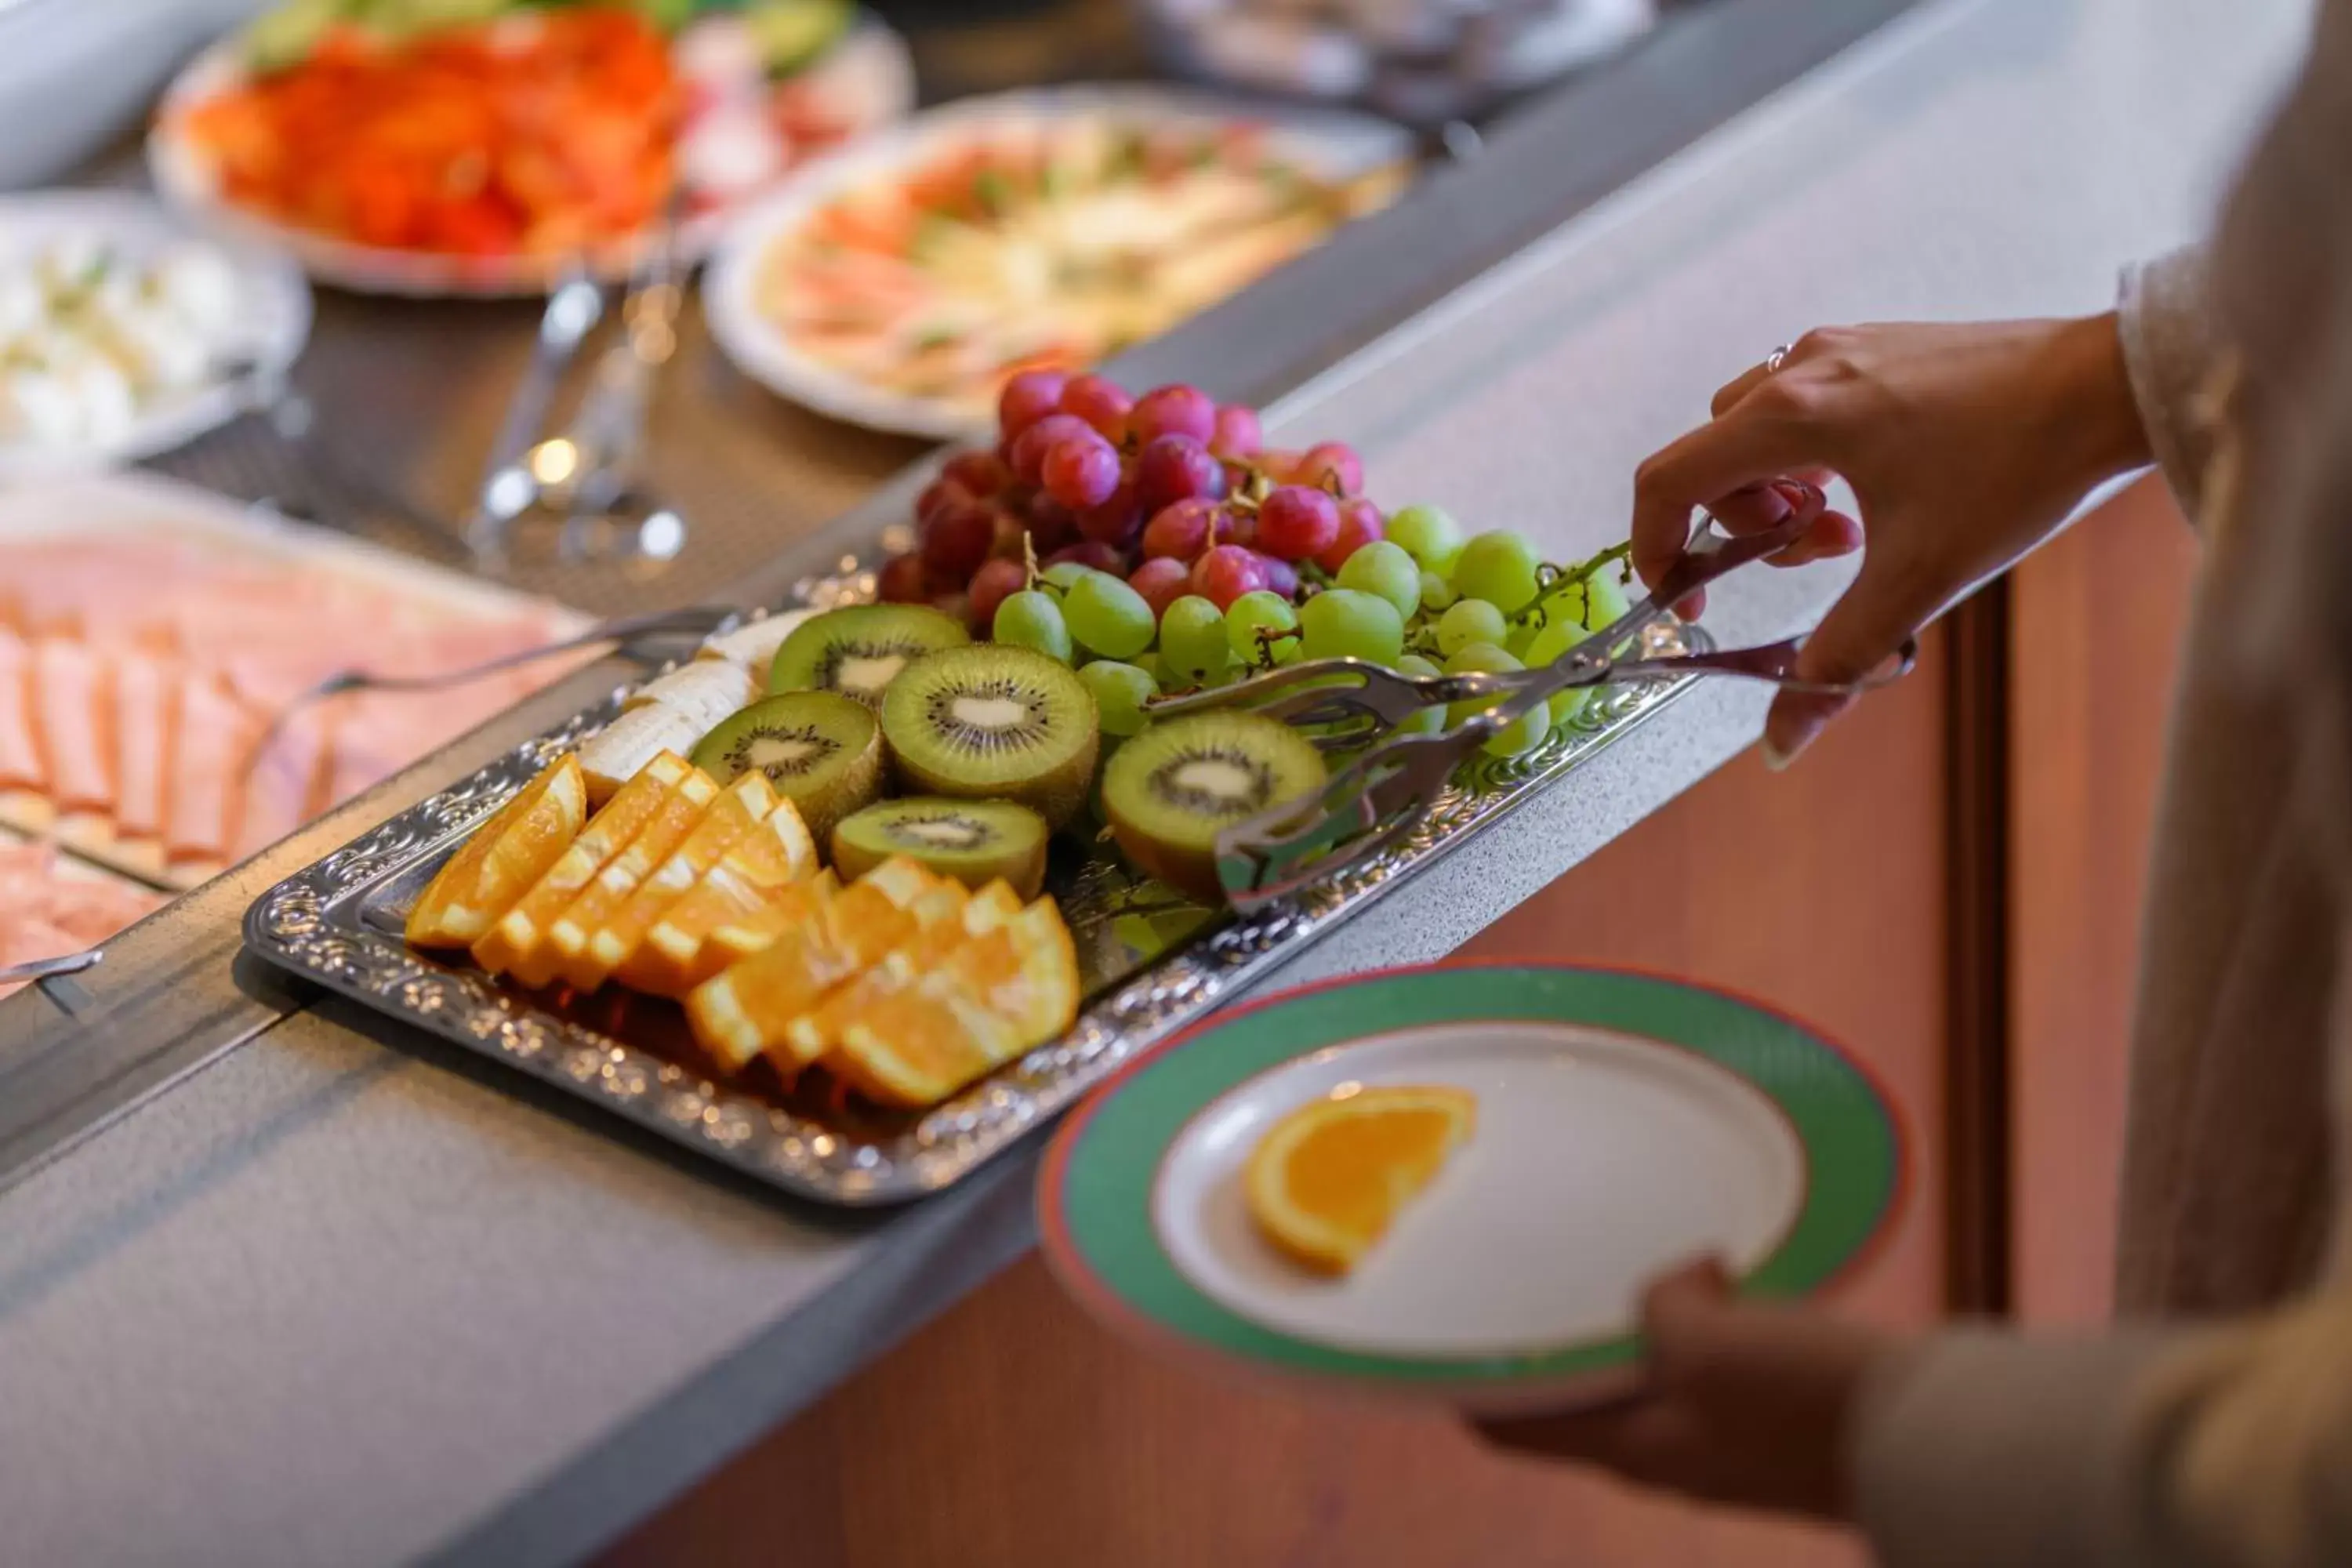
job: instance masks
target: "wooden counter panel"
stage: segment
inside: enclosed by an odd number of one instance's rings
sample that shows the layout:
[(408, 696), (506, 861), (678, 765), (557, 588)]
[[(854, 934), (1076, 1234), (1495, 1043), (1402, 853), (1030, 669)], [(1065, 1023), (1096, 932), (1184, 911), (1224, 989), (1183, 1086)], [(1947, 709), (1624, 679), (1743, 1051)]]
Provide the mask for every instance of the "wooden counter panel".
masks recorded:
[(2025, 1320), (2077, 1323), (2102, 1321), (2110, 1308), (2115, 1208), (2128, 1064), (2128, 1036), (2147, 863), (2173, 681), (2198, 553), (2196, 540), (2159, 480), (2143, 479), (2028, 560), (2011, 577), (2011, 995), (2014, 1302)]
[[(1206, 1563), (1403, 1568), (1464, 1562), (1594, 1568), (1859, 1568), (1862, 1554), (1839, 1536), (1640, 1498), (1607, 1481), (1495, 1457), (1445, 1418), (1302, 1401), (1204, 1378), (1129, 1349), (1078, 1314), (1033, 1257), (972, 1297), (619, 1546), (608, 1568), (690, 1563), (708, 1568), (790, 1562), (799, 1568), (921, 1568), (945, 1562), (1035, 1568), (1182, 1568)], [(1932, 1316), (1940, 1299), (1940, 1150), (1943, 744), (1940, 646), (1932, 640), (1920, 676), (1839, 724), (1801, 767), (1776, 776), (1745, 755), (1479, 937), (1464, 956), (1578, 959), (1656, 968), (1736, 987), (1814, 1020), (1866, 1056), (1902, 1103), (1915, 1142), (1914, 1192), (1896, 1238), (1843, 1296), (1848, 1310), (1905, 1322)], [(1628, 913), (1605, 924), (1591, 911), (1604, 887)]]

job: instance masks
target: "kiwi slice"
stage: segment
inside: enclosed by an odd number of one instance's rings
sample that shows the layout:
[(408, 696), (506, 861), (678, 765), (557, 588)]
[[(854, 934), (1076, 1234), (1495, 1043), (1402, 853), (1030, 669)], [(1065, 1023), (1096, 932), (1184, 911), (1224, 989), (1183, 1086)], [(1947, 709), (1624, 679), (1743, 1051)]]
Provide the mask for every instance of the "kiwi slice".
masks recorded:
[(882, 706), (882, 731), (900, 778), (913, 792), (966, 799), (1007, 799), (1030, 806), (1058, 829), (1083, 807), (1099, 747), (1098, 717), (1093, 696), (1069, 668), (1041, 652), (984, 643), (933, 652), (909, 664), (890, 686)]
[(945, 797), (915, 797), (877, 803), (843, 820), (832, 832), (832, 864), (845, 881), (853, 880), (893, 856), (908, 856), (940, 876), (955, 879), (976, 891), (999, 878), (1008, 882), (1025, 902), (1036, 897), (1042, 887), (1050, 830), (1043, 818), (1027, 806), (1003, 800), (961, 800)]
[(778, 648), (771, 667), (767, 689), (777, 694), (807, 689), (835, 691), (878, 710), (887, 689), (910, 661), (936, 650), (969, 645), (970, 637), (964, 624), (929, 606), (882, 604), (845, 606), (810, 618), (795, 629)]
[(881, 793), (884, 756), (878, 728), (870, 711), (847, 698), (833, 692), (803, 691), (761, 699), (719, 723), (696, 746), (690, 761), (723, 786), (747, 771), (761, 771), (780, 795), (793, 801), (813, 837), (822, 843), (836, 822), (873, 802)]
[(1214, 903), (1223, 897), (1214, 861), (1216, 834), (1234, 822), (1323, 787), (1329, 774), (1321, 754), (1309, 741), (1278, 720), (1244, 712), (1210, 711), (1150, 725), (1121, 746), (1105, 771), (1101, 790), (1105, 813), (1120, 848), (1138, 868), (1189, 897)]

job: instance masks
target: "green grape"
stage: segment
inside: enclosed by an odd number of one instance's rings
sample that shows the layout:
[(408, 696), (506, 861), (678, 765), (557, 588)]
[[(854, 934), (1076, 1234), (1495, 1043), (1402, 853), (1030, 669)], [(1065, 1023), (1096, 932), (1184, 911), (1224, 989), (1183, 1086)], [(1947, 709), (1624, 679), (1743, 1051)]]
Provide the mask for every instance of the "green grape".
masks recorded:
[(1306, 654), (1308, 658), (1357, 658), (1385, 666), (1395, 666), (1403, 654), (1403, 619), (1391, 602), (1377, 595), (1349, 588), (1333, 588), (1311, 597), (1297, 612)]
[(1122, 738), (1140, 732), (1147, 721), (1144, 706), (1159, 691), (1150, 673), (1132, 664), (1105, 659), (1087, 664), (1078, 671), (1078, 678), (1095, 698), (1103, 733)]
[[(1300, 656), (1298, 637), (1286, 635), (1297, 631), (1299, 614), (1284, 596), (1263, 588), (1239, 595), (1225, 614), (1224, 620), (1230, 651), (1245, 668), (1295, 662)], [(1270, 640), (1261, 637), (1261, 632), (1277, 634)]]
[(1620, 575), (1620, 568), (1614, 563), (1605, 564), (1582, 581), (1585, 602), (1582, 623), (1588, 631), (1597, 631), (1619, 619), (1631, 610), (1631, 602)]
[[(1551, 613), (1529, 644), (1524, 658), (1529, 668), (1550, 666), (1587, 637), (1587, 628), (1563, 610), (1570, 601), (1564, 597), (1547, 600), (1546, 606)], [(1574, 687), (1555, 695), (1549, 703), (1554, 728), (1565, 727), (1581, 713), (1594, 692), (1591, 687)]]
[(1493, 604), (1479, 598), (1465, 598), (1451, 605), (1437, 622), (1435, 634), (1441, 654), (1448, 658), (1475, 642), (1504, 646), (1507, 631), (1505, 616)]
[(1223, 612), (1204, 596), (1186, 595), (1170, 604), (1160, 626), (1160, 652), (1166, 683), (1176, 689), (1220, 684), (1234, 664), (1225, 628)]
[(1425, 609), (1442, 612), (1458, 602), (1458, 594), (1450, 580), (1436, 572), (1424, 567), (1420, 574), (1422, 606)]
[(1402, 620), (1411, 618), (1420, 607), (1420, 570), (1404, 549), (1384, 539), (1360, 547), (1344, 563), (1336, 579), (1340, 587), (1375, 594), (1391, 603)]
[(1157, 649), (1148, 649), (1133, 657), (1129, 662), (1151, 678), (1156, 690), (1164, 688), (1164, 670)]
[(1042, 582), (1052, 588), (1057, 595), (1066, 595), (1077, 581), (1089, 574), (1099, 574), (1097, 569), (1073, 560), (1046, 568), (1041, 574)]
[(1509, 531), (1494, 531), (1475, 536), (1465, 544), (1452, 576), (1463, 595), (1487, 600), (1507, 616), (1516, 614), (1536, 601), (1539, 586), (1538, 568), (1541, 561), (1533, 544), (1523, 536)]
[(1530, 619), (1512, 623), (1504, 645), (1507, 650), (1526, 662), (1534, 663), (1528, 653), (1542, 626), (1535, 620)]
[(1068, 664), (1073, 655), (1072, 639), (1058, 602), (1050, 594), (1030, 588), (1009, 595), (997, 607), (992, 627), (992, 639), (1000, 644), (1032, 648)]
[(1089, 572), (1071, 585), (1065, 596), (1063, 612), (1073, 637), (1093, 652), (1115, 659), (1128, 658), (1151, 645), (1156, 623), (1149, 603), (1129, 584), (1104, 573)]
[(1445, 564), (1461, 544), (1462, 535), (1458, 523), (1444, 510), (1423, 503), (1408, 506), (1393, 514), (1388, 521), (1385, 538), (1407, 552), (1419, 564), (1448, 576), (1452, 575)]
[[(1443, 730), (1446, 721), (1446, 712), (1443, 704), (1420, 709), (1394, 727), (1397, 733), (1433, 733)], [(1394, 667), (1399, 672), (1416, 678), (1433, 677), (1444, 673), (1435, 663), (1419, 655), (1404, 654), (1396, 660)]]
[[(1485, 743), (1484, 750), (1490, 755), (1504, 757), (1517, 755), (1533, 749), (1549, 731), (1551, 718), (1549, 705), (1538, 705)], [(1478, 672), (1510, 673), (1527, 667), (1504, 649), (1489, 644), (1473, 643), (1447, 659), (1444, 668), (1446, 674)], [(1493, 701), (1471, 700), (1451, 705), (1445, 721), (1449, 726), (1460, 724), (1494, 705)]]

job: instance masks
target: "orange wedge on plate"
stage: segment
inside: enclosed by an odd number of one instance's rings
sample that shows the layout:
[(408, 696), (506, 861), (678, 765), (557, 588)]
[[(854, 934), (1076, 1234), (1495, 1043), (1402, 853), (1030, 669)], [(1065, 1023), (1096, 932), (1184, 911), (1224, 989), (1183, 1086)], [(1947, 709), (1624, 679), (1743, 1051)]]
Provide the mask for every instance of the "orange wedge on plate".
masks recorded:
[(776, 805), (776, 796), (762, 773), (747, 773), (724, 790), (680, 847), (638, 885), (623, 907), (589, 936), (582, 965), (599, 983), (614, 973), (635, 952), (658, 921), (708, 873), (736, 842), (752, 831)]
[(479, 940), (503, 913), (518, 902), (575, 840), (586, 815), (584, 778), (576, 758), (568, 754), (540, 773), (523, 791), (476, 831), (431, 880), (409, 915), (405, 932), (408, 942), (424, 948), (464, 948)]
[(793, 802), (782, 800), (661, 916), (635, 952), (615, 971), (623, 984), (655, 994), (678, 995), (725, 966), (730, 958), (705, 964), (700, 956), (713, 933), (759, 919), (777, 902), (776, 894), (816, 872), (816, 855), (813, 839)]
[(528, 984), (542, 984), (553, 977), (554, 964), (541, 954), (548, 944), (548, 930), (602, 868), (652, 819), (673, 787), (694, 771), (684, 759), (666, 751), (654, 758), (590, 819), (580, 834), (537, 879), (527, 893), (472, 945), (475, 961), (492, 974), (529, 970), (538, 980), (518, 973)]
[(594, 991), (610, 973), (588, 953), (589, 939), (625, 907), (645, 881), (692, 837), (719, 794), (719, 784), (697, 768), (674, 786), (645, 826), (604, 867), (549, 928), (548, 945), (556, 971), (568, 984), (583, 993)]
[(1267, 1238), (1295, 1259), (1319, 1271), (1337, 1274), (1351, 1270), (1387, 1231), (1399, 1213), (1439, 1172), (1449, 1156), (1471, 1137), (1475, 1122), (1475, 1099), (1462, 1089), (1443, 1087), (1361, 1087), (1308, 1103), (1281, 1119), (1262, 1139), (1247, 1162), (1244, 1184), (1248, 1211)]

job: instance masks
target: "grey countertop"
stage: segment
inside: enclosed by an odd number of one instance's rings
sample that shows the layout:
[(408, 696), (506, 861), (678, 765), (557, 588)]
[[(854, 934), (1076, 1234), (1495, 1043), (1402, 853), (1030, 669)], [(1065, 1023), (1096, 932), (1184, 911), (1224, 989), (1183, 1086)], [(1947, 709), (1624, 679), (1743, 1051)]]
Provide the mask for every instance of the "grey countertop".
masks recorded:
[[(28, 1563), (352, 1563), (437, 1556), (498, 1563), (569, 1560), (618, 1532), (1028, 1246), (1031, 1149), (917, 1209), (852, 1221), (777, 1203), (530, 1097), (480, 1068), (329, 1003), (295, 1015), (3, 1194), (0, 1211), (0, 1558)], [(1570, 556), (1622, 533), (1634, 462), (1699, 416), (1714, 385), (1817, 321), (2076, 310), (2105, 302), (2117, 264), (2192, 235), (2233, 152), (2300, 37), (2304, 0), (1938, 0), (1737, 121), (1286, 400), (1285, 418), (1361, 446), (1385, 498), (1432, 497), (1483, 525), (1521, 526)], [(1281, 982), (1441, 956), (1751, 742), (1759, 698), (1705, 688), (1306, 954)], [(1836, 591), (1841, 572), (1829, 566), (1741, 582), (1709, 617), (1727, 638), (1797, 629)]]

